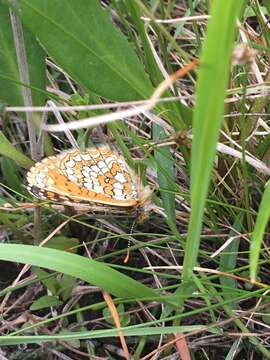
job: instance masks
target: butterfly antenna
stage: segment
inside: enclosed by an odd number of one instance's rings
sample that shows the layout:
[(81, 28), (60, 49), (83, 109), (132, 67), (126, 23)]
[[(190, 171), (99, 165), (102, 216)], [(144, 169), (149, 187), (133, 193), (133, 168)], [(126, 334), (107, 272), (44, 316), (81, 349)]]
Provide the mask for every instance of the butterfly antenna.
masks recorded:
[(131, 226), (128, 239), (127, 252), (125, 259), (124, 258), (124, 263), (127, 263), (129, 259), (130, 255), (130, 249), (132, 238), (131, 236), (133, 232), (136, 222), (136, 220), (134, 220)]

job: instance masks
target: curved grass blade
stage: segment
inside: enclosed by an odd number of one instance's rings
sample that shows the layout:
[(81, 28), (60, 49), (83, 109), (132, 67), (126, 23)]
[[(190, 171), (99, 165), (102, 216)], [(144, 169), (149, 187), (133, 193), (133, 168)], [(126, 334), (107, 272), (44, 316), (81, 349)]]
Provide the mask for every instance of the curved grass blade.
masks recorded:
[(211, 17), (208, 24), (206, 37), (202, 53), (196, 92), (196, 105), (194, 115), (194, 138), (192, 144), (191, 187), (191, 214), (188, 231), (188, 237), (185, 252), (184, 266), (182, 278), (184, 282), (192, 279), (192, 270), (196, 262), (199, 247), (203, 216), (213, 165), (219, 131), (223, 117), (224, 111), (224, 99), (229, 73), (231, 52), (235, 34), (236, 18), (240, 13), (244, 0), (235, 1), (233, 0), (221, 0), (213, 2), (211, 13)]
[[(72, 339), (89, 339), (115, 337), (119, 337), (119, 329), (105, 329), (101, 330), (75, 332), (71, 332), (64, 334), (49, 335), (25, 336), (15, 336), (9, 335), (5, 336), (1, 336), (0, 341), (0, 345), (13, 345), (17, 344), (38, 343), (59, 340), (65, 341), (69, 341)], [(149, 336), (165, 334), (182, 333), (193, 331), (205, 330), (207, 328), (203, 325), (189, 325), (185, 326), (177, 326), (143, 327), (137, 328), (133, 327), (129, 327), (123, 328), (123, 332), (125, 336)], [(217, 330), (215, 328), (207, 330), (212, 333), (217, 333)]]
[(10, 142), (0, 130), (0, 155), (2, 155), (8, 157), (13, 160), (19, 165), (24, 168), (27, 169), (34, 165), (34, 162), (25, 155), (15, 148), (15, 146), (10, 143)]
[[(174, 162), (169, 147), (160, 147), (156, 149), (154, 154), (157, 166), (157, 170), (158, 180), (160, 188), (169, 189), (175, 190), (175, 183)], [(174, 192), (169, 192), (161, 191), (162, 204), (164, 208), (165, 212), (167, 216), (167, 221), (172, 231), (176, 235), (178, 235), (176, 224), (175, 201), (175, 196)], [(160, 141), (166, 135), (164, 131), (159, 125), (153, 124), (153, 139), (156, 141)]]
[[(235, 269), (237, 262), (239, 247), (240, 243), (240, 239), (236, 238), (226, 247), (224, 251), (221, 252), (220, 259), (220, 264), (219, 268), (222, 273), (233, 271)], [(224, 276), (220, 276), (220, 283), (225, 289), (222, 295), (225, 300), (232, 298), (233, 291), (237, 288), (237, 281), (232, 278)], [(242, 212), (236, 218), (231, 231), (229, 235), (231, 237), (235, 237), (237, 233), (242, 230), (243, 222), (244, 217)], [(233, 302), (227, 306), (233, 310), (237, 308), (237, 304)]]
[(154, 291), (129, 277), (111, 268), (107, 265), (81, 256), (53, 249), (37, 247), (29, 245), (9, 244), (0, 244), (0, 260), (13, 261), (21, 263), (33, 265), (46, 268), (73, 276), (95, 285), (103, 289), (105, 289), (113, 295), (121, 297), (132, 297), (139, 299), (157, 297)]
[(250, 255), (250, 273), (251, 281), (256, 282), (256, 277), (259, 259), (261, 246), (263, 240), (264, 232), (270, 216), (270, 181), (268, 181), (266, 185), (264, 193), (261, 202), (258, 213), (254, 230), (251, 238)]

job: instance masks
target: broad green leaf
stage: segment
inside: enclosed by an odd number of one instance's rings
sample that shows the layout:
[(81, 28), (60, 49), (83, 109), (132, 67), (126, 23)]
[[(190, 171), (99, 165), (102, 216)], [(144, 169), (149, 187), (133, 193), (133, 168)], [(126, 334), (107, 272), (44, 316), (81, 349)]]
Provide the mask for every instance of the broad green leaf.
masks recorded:
[(259, 259), (261, 246), (266, 226), (269, 220), (270, 214), (270, 181), (268, 181), (266, 185), (264, 193), (261, 202), (258, 213), (254, 230), (251, 238), (250, 257), (250, 276), (252, 281), (256, 281), (256, 277)]
[(28, 245), (8, 244), (0, 244), (0, 260), (12, 261), (29, 264), (50, 269), (56, 271), (64, 273), (83, 280), (106, 290), (115, 296), (124, 297), (133, 297), (139, 299), (147, 297), (157, 297), (154, 291), (129, 277), (113, 269), (108, 265), (77, 255), (62, 251), (46, 248), (37, 247)]
[(61, 305), (62, 302), (55, 296), (52, 296), (47, 295), (40, 297), (38, 300), (34, 301), (30, 308), (31, 311), (34, 311), (46, 308), (53, 306), (56, 306)]
[(115, 100), (131, 100), (143, 98), (150, 95), (152, 91), (152, 86), (131, 46), (117, 28), (113, 25), (108, 12), (101, 8), (99, 1), (95, 0), (88, 1), (82, 0), (54, 0), (53, 7), (51, 0), (17, 0), (18, 12), (26, 26), (28, 26), (37, 37), (50, 55), (69, 75), (86, 89), (104, 97)]
[[(116, 308), (118, 315), (120, 319), (121, 327), (124, 327), (129, 325), (130, 321), (130, 316), (129, 314), (125, 314), (125, 309), (123, 304), (121, 302)], [(105, 307), (102, 312), (103, 316), (104, 317), (106, 322), (112, 325), (115, 325), (115, 323), (110, 310), (108, 307)]]
[(54, 295), (56, 295), (59, 289), (60, 285), (54, 274), (51, 274), (43, 269), (42, 269), (38, 267), (32, 267), (33, 272), (36, 274), (40, 282)]
[[(38, 105), (42, 106), (45, 104), (46, 96), (45, 89), (46, 91), (46, 68), (45, 59), (46, 55), (44, 49), (41, 47), (33, 33), (25, 27), (23, 27), (26, 52), (28, 66), (29, 70), (29, 74), (31, 90), (33, 105), (39, 106)], [(42, 91), (38, 91), (39, 88)]]
[(60, 280), (59, 289), (57, 293), (65, 302), (67, 300), (71, 298), (73, 288), (74, 288), (76, 282), (76, 278), (68, 275), (67, 274), (63, 274)]
[(11, 105), (22, 105), (23, 103), (21, 89), (20, 85), (16, 84), (6, 78), (14, 80), (19, 81), (19, 74), (14, 44), (12, 31), (10, 21), (9, 8), (0, 0), (0, 20), (1, 24), (0, 29), (0, 96), (1, 100), (6, 102)]
[(76, 238), (70, 238), (65, 236), (59, 235), (61, 236), (56, 236), (51, 239), (46, 243), (45, 247), (53, 248), (54, 249), (63, 250), (71, 252), (76, 252), (76, 248), (79, 244), (79, 240)]
[[(9, 11), (9, 8), (3, 0), (0, 0), (0, 20), (1, 24), (0, 29), (0, 99), (11, 105), (23, 105), (22, 90), (21, 80), (19, 74), (17, 59), (13, 37)], [(45, 87), (46, 83), (45, 68), (45, 55), (44, 51), (41, 47), (32, 33), (25, 28), (23, 28), (24, 36), (24, 41), (26, 52), (28, 68), (29, 72), (30, 84), (33, 88), (39, 89), (42, 91), (32, 90), (33, 105), (43, 105), (45, 101)]]

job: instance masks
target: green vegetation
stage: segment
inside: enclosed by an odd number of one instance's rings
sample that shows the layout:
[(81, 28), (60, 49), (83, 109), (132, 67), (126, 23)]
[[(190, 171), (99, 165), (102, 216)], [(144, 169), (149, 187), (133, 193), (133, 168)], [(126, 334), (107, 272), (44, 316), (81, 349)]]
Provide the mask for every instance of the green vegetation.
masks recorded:
[[(0, 133), (0, 206), (1, 312), (0, 355), (10, 359), (43, 359), (67, 356), (72, 359), (104, 357), (108, 358), (161, 359), (270, 359), (267, 338), (269, 318), (269, 238), (268, 230), (270, 186), (268, 179), (270, 172), (269, 88), (270, 8), (267, 0), (185, 0), (113, 0), (109, 1), (61, 0), (0, 0), (0, 97), (2, 126)], [(152, 189), (153, 210), (141, 221), (133, 215), (95, 212), (78, 212), (75, 208), (33, 199), (26, 189), (26, 171), (41, 158), (78, 146), (82, 150), (97, 143), (105, 143), (118, 148), (144, 185)], [(46, 132), (46, 124), (61, 124), (63, 120), (73, 128)], [(130, 241), (130, 256), (128, 262), (124, 261)]]

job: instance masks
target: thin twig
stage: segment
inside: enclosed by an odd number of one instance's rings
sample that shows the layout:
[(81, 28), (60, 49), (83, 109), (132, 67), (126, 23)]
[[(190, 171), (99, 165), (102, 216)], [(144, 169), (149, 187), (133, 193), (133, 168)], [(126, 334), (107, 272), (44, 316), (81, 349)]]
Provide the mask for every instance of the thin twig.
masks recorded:
[[(212, 16), (208, 15), (197, 15), (195, 16), (182, 17), (171, 19), (155, 19), (154, 22), (157, 23), (168, 24), (172, 24), (176, 23), (177, 24), (181, 22), (188, 22), (199, 21), (203, 21), (207, 20)], [(141, 19), (144, 21), (154, 21), (148, 17), (141, 16)]]
[(123, 119), (149, 111), (154, 107), (164, 92), (172, 84), (177, 80), (181, 78), (191, 71), (195, 69), (198, 64), (198, 60), (194, 58), (194, 60), (178, 70), (162, 82), (160, 84), (153, 93), (151, 97), (146, 104), (129, 109), (125, 110), (119, 111), (115, 113), (106, 114), (98, 116), (86, 118), (81, 120), (73, 121), (68, 123), (55, 125), (44, 125), (43, 129), (47, 131), (58, 132), (62, 132), (68, 129), (73, 130), (107, 123), (121, 119)]
[[(10, 9), (10, 15), (16, 51), (19, 71), (21, 82), (25, 84), (22, 88), (22, 93), (25, 106), (31, 107), (33, 105), (31, 91), (29, 87), (30, 81), (27, 61), (22, 24), (18, 16)], [(33, 113), (26, 113), (26, 118), (29, 137), (30, 145), (31, 156), (33, 160), (37, 161), (38, 159), (36, 139), (35, 126), (33, 117)], [(16, 5), (16, 0), (11, 1), (14, 6)]]
[[(59, 123), (64, 125), (65, 123), (57, 107), (53, 101), (49, 100), (47, 103), (52, 109), (53, 112), (56, 118)], [(68, 128), (65, 132), (65, 134), (73, 148), (78, 149), (79, 147), (77, 142), (72, 133)], [(46, 123), (42, 123), (42, 125), (46, 126)]]

